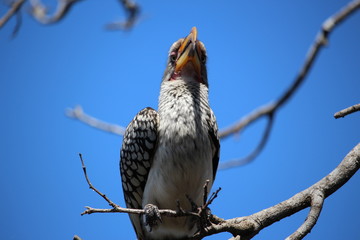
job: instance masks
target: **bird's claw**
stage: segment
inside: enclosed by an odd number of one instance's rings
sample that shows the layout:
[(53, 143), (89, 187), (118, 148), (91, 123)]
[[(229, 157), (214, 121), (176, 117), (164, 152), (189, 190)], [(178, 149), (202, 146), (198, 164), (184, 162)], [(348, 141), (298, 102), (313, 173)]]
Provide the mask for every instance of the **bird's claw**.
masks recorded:
[(148, 232), (151, 232), (153, 228), (157, 226), (160, 221), (160, 223), (162, 222), (161, 215), (157, 206), (152, 204), (147, 204), (146, 206), (145, 204), (144, 210), (145, 212), (143, 216), (143, 221), (146, 228)]

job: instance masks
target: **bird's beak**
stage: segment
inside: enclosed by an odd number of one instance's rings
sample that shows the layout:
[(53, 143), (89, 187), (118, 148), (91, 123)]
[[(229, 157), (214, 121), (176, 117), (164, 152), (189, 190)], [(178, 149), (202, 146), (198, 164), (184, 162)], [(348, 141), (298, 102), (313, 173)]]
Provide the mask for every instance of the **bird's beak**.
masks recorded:
[(179, 56), (176, 62), (175, 70), (176, 72), (182, 70), (182, 69), (188, 62), (192, 63), (199, 77), (200, 75), (201, 77), (201, 65), (199, 53), (197, 52), (197, 48), (199, 48), (199, 44), (197, 40), (197, 30), (194, 26), (191, 30), (190, 34), (185, 38), (178, 51), (178, 56)]

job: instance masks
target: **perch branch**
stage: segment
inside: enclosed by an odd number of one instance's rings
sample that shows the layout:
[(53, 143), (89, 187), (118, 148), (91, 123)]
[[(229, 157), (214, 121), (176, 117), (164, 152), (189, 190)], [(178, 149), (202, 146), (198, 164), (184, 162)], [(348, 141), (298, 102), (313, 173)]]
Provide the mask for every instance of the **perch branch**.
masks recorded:
[(360, 104), (357, 104), (342, 110), (334, 114), (334, 117), (335, 119), (342, 118), (348, 115), (357, 111), (360, 111)]
[[(94, 208), (87, 206), (85, 211), (80, 214), (83, 215), (95, 213), (126, 213), (139, 214), (143, 214), (146, 212), (142, 209), (139, 209), (123, 208), (113, 202), (104, 194), (92, 185), (92, 184), (89, 179), (87, 174), (87, 170), (81, 153), (79, 153), (79, 156), (81, 161), (82, 167), (86, 181), (90, 189), (94, 191), (104, 199), (112, 208), (110, 209), (104, 209)], [(191, 216), (200, 217), (200, 209), (198, 213), (194, 212), (191, 212), (182, 210), (179, 205), (179, 211), (176, 211), (168, 209), (161, 209), (160, 208), (159, 213), (166, 216), (175, 217)], [(213, 193), (209, 200), (206, 204), (206, 207), (209, 206), (216, 197), (220, 189)]]
[(343, 186), (356, 172), (360, 167), (360, 143), (353, 148), (333, 171), (321, 180), (310, 187), (288, 199), (276, 205), (246, 217), (242, 217), (226, 220), (220, 219), (217, 223), (207, 227), (204, 231), (195, 235), (192, 239), (201, 239), (207, 236), (222, 232), (229, 232), (235, 236), (240, 235), (242, 240), (247, 240), (252, 238), (256, 235), (263, 229), (284, 218), (292, 215), (310, 206), (310, 211), (306, 221), (304, 223), (295, 233), (288, 237), (288, 240), (302, 239), (305, 235), (309, 233), (311, 229), (315, 224), (320, 213), (324, 199), (326, 198)]

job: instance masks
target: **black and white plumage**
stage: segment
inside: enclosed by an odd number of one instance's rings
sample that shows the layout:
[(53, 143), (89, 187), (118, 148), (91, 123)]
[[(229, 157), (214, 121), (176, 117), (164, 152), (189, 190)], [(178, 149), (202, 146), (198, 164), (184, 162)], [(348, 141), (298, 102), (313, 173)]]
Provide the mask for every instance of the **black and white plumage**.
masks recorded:
[[(197, 31), (195, 26), (188, 36), (177, 41), (170, 48), (167, 66), (162, 81), (159, 101), (158, 112), (151, 108), (145, 108), (138, 113), (128, 126), (125, 133), (121, 151), (120, 168), (125, 200), (128, 208), (146, 208), (154, 205), (161, 209), (170, 209), (177, 210), (177, 200), (184, 210), (192, 210), (188, 197), (199, 206), (202, 205), (204, 184), (208, 179), (210, 188), (215, 178), (219, 157), (219, 144), (217, 123), (208, 101), (208, 85), (206, 65), (206, 51), (203, 43), (197, 40)], [(194, 219), (187, 217), (174, 218), (162, 216), (162, 221), (154, 226), (146, 226), (145, 217), (130, 213), (130, 218), (139, 240), (185, 239), (192, 236), (198, 229)]]

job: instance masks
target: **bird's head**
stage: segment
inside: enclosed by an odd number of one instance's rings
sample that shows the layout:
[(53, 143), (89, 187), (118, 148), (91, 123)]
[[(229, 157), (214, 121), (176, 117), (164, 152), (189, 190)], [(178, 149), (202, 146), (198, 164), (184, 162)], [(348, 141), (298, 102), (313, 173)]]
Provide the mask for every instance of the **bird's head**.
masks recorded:
[(163, 81), (174, 81), (178, 80), (191, 81), (202, 83), (208, 86), (206, 63), (207, 58), (206, 51), (205, 47), (203, 43), (197, 39), (197, 31), (196, 27), (192, 27), (190, 34), (186, 37), (180, 39), (173, 44), (170, 49), (168, 57), (167, 66), (163, 77)]

